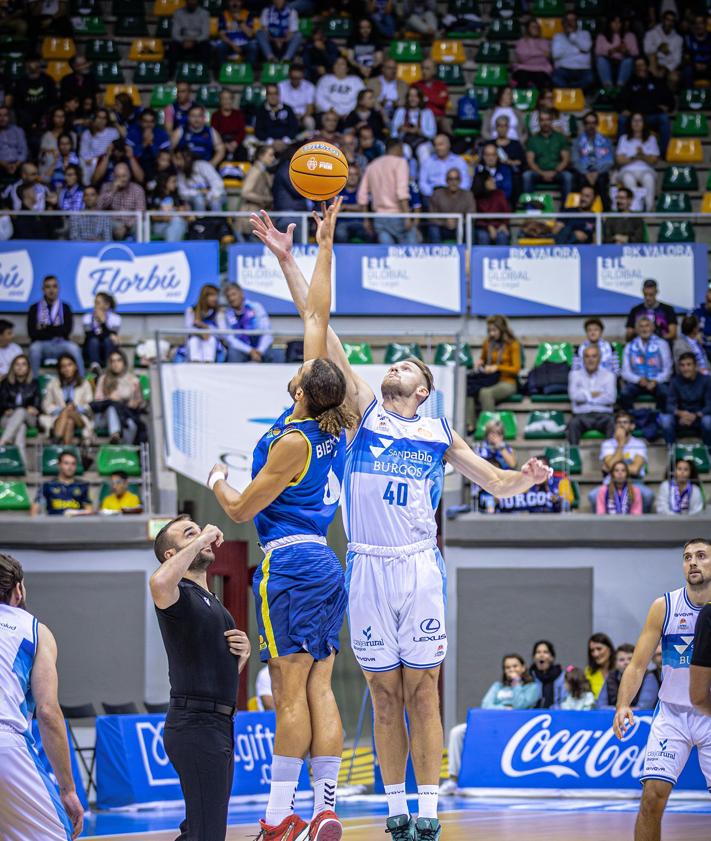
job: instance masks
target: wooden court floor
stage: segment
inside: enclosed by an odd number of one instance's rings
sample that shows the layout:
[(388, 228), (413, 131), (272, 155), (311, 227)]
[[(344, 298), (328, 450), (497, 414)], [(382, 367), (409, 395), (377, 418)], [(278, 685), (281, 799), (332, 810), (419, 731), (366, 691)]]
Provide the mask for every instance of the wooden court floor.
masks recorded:
[[(465, 810), (445, 813), (442, 819), (443, 828), (442, 841), (632, 841), (635, 815), (631, 813), (601, 812), (550, 812), (509, 809), (500, 811), (473, 812)], [(663, 841), (711, 841), (711, 816), (707, 814), (672, 814), (666, 815), (663, 827)], [(344, 821), (344, 841), (386, 841), (383, 816), (348, 819)], [(173, 841), (177, 832), (157, 832), (128, 835), (96, 836), (95, 841)], [(229, 827), (226, 841), (244, 841), (255, 838), (257, 831), (254, 824)]]

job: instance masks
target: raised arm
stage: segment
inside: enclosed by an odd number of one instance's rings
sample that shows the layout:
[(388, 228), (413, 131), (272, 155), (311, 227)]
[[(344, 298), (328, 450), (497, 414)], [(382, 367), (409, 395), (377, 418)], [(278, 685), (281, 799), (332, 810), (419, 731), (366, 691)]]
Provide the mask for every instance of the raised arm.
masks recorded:
[[(150, 579), (150, 588), (153, 599), (158, 608), (165, 609), (176, 603), (179, 597), (178, 584), (189, 568), (193, 561), (202, 550), (213, 544), (220, 546), (224, 540), (223, 534), (216, 526), (209, 524), (196, 534), (192, 541), (163, 562)], [(197, 530), (193, 524), (186, 522), (185, 528)]]
[(327, 336), (329, 324), (331, 304), (331, 284), (333, 243), (338, 212), (343, 201), (340, 197), (329, 207), (322, 203), (322, 218), (314, 211), (313, 216), (317, 225), (316, 238), (319, 248), (314, 272), (307, 293), (303, 316), (304, 326), (304, 360), (328, 357)]

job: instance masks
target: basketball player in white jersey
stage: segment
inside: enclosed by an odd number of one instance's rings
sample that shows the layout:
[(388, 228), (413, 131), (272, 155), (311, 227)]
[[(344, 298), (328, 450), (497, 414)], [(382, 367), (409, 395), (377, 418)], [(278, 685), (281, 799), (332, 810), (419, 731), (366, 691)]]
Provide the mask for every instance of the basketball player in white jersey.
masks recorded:
[[(347, 431), (348, 445), (343, 489), (344, 521), (349, 543), (346, 577), (352, 648), (369, 685), (374, 706), (376, 747), (388, 802), (387, 830), (395, 841), (437, 841), (441, 835), (437, 805), (443, 741), (438, 692), (439, 671), (447, 649), (445, 622), (446, 579), (444, 565), (436, 545), (437, 530), (435, 516), (441, 493), (444, 460), (495, 496), (504, 497), (521, 493), (549, 476), (548, 468), (533, 458), (519, 471), (502, 471), (477, 456), (444, 418), (419, 417), (418, 408), (434, 388), (430, 369), (414, 357), (391, 366), (382, 384), (382, 399), (376, 399), (371, 387), (351, 369), (337, 335), (329, 328), (328, 355), (343, 371), (347, 384), (347, 406), (360, 419), (357, 427)], [(283, 234), (275, 229), (265, 211), (252, 217), (253, 232), (277, 256), (300, 315), (306, 302), (307, 284), (291, 252), (293, 225)], [(409, 748), (418, 784), (419, 819), (410, 817), (405, 794), (405, 775)], [(409, 736), (405, 726), (404, 710), (408, 714)]]
[(704, 538), (694, 538), (686, 543), (683, 549), (683, 568), (686, 585), (655, 600), (650, 608), (645, 625), (636, 645), (631, 663), (625, 670), (620, 686), (613, 728), (619, 739), (636, 723), (630, 703), (638, 691), (650, 661), (661, 638), (663, 679), (647, 745), (644, 772), (641, 778), (644, 787), (634, 835), (635, 841), (660, 841), (662, 818), (670, 794), (688, 760), (692, 747), (697, 747), (701, 769), (711, 791), (711, 719), (695, 711), (690, 698), (689, 680), (696, 622), (703, 605), (711, 600), (711, 542)]
[[(64, 719), (57, 698), (56, 643), (51, 632), (25, 609), (25, 592), (22, 567), (12, 556), (0, 552), (0, 837), (5, 841), (69, 841), (80, 834), (83, 824), (83, 809), (75, 791)], [(43, 746), (59, 785), (59, 790), (42, 766), (34, 744), (29, 722), (36, 712)]]

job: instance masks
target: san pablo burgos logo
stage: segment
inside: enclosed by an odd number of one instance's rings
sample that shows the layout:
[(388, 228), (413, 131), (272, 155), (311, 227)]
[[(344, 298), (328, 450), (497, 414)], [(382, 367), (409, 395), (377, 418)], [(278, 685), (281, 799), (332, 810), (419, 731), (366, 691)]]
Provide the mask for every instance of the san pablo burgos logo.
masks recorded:
[[(374, 472), (392, 474), (414, 478), (422, 478), (426, 469), (423, 465), (430, 466), (434, 460), (431, 453), (424, 450), (401, 450), (392, 447), (394, 441), (390, 438), (378, 436), (379, 444), (370, 444), (369, 449), (374, 458), (373, 468)], [(387, 452), (387, 460), (380, 458)]]
[(17, 250), (0, 252), (0, 302), (11, 303), (28, 303), (32, 290), (34, 278), (32, 262), (28, 250)]
[(384, 647), (384, 641), (382, 638), (378, 639), (374, 639), (373, 636), (372, 626), (362, 629), (362, 638), (357, 638), (353, 640), (353, 648), (359, 650), (364, 650), (368, 648)]
[(413, 636), (413, 641), (418, 642), (437, 642), (446, 639), (446, 633), (438, 633), (441, 629), (441, 622), (435, 618), (430, 618), (423, 620), (418, 627), (424, 636)]

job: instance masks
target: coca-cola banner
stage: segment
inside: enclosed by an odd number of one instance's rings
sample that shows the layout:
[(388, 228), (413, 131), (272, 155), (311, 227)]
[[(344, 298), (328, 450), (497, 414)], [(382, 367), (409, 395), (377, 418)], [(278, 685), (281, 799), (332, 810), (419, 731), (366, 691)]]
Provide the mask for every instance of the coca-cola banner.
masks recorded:
[[(613, 710), (599, 710), (583, 712), (555, 710), (493, 710), (471, 709), (469, 713), (459, 784), (463, 788), (588, 789), (637, 789), (643, 770), (646, 745), (653, 716), (652, 712), (637, 712), (635, 725), (622, 742), (618, 740), (612, 730)], [(695, 748), (678, 784), (677, 789), (706, 791)]]

